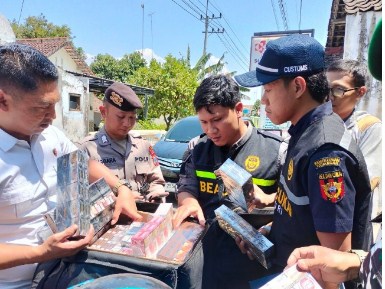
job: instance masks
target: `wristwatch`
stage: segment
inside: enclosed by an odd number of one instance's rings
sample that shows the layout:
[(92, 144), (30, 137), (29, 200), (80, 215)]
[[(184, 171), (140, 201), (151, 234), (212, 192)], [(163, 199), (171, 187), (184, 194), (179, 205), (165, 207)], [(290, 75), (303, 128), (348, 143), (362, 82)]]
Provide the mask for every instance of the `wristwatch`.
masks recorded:
[(131, 191), (132, 187), (129, 182), (128, 180), (124, 179), (120, 179), (115, 185), (112, 189), (112, 193), (113, 192), (115, 196), (118, 196), (118, 189), (122, 186), (127, 186)]

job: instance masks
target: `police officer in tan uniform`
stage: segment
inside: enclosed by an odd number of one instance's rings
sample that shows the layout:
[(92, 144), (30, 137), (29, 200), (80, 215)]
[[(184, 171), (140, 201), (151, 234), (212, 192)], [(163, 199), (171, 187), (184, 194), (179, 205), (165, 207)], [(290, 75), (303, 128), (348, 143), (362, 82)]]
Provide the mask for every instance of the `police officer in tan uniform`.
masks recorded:
[(136, 109), (143, 107), (139, 98), (131, 88), (124, 84), (116, 82), (107, 88), (100, 111), (105, 123), (103, 127), (93, 136), (89, 136), (83, 139), (80, 144), (81, 148), (86, 149), (90, 157), (104, 164), (129, 186), (136, 195), (136, 200), (159, 201), (164, 197), (168, 195), (164, 188), (165, 182), (161, 172), (158, 160), (149, 142), (140, 137), (129, 134), (129, 132), (134, 126), (136, 122)]

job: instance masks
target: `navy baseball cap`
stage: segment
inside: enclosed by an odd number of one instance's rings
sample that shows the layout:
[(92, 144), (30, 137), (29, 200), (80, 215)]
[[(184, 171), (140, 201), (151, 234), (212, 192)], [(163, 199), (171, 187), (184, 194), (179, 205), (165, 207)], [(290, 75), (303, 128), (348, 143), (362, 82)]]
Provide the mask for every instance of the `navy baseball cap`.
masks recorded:
[(255, 87), (269, 83), (284, 77), (294, 77), (298, 75), (310, 75), (315, 74), (324, 70), (324, 49), (322, 45), (312, 37), (302, 34), (293, 34), (295, 35), (285, 36), (268, 42), (265, 51), (256, 67), (256, 71), (251, 71), (234, 77), (238, 84), (245, 87)]

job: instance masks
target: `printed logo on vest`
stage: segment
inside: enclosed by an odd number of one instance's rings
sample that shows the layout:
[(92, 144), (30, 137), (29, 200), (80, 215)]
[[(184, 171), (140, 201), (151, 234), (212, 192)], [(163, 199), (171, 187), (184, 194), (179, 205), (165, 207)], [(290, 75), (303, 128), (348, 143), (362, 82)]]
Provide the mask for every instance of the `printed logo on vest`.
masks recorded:
[(287, 179), (288, 180), (290, 181), (292, 179), (293, 173), (294, 168), (293, 159), (291, 159), (288, 166)]
[(321, 194), (322, 198), (327, 201), (331, 201), (332, 203), (336, 203), (342, 200), (345, 194), (343, 172), (339, 170), (328, 172), (318, 174)]
[(257, 156), (248, 156), (245, 161), (245, 166), (246, 170), (250, 172), (254, 171), (259, 167), (260, 163), (260, 158)]

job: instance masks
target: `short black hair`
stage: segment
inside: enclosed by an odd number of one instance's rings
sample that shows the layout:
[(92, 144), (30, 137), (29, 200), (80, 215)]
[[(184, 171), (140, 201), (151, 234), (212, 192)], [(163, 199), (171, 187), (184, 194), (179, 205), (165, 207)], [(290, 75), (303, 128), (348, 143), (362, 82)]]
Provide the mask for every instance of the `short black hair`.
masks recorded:
[(214, 75), (208, 77), (201, 82), (195, 93), (193, 103), (195, 110), (198, 111), (204, 107), (210, 112), (210, 105), (219, 105), (233, 109), (237, 103), (241, 101), (241, 95), (239, 87), (236, 83), (231, 77), (224, 75)]
[(35, 91), (38, 87), (39, 83), (44, 82), (58, 81), (58, 72), (56, 67), (49, 59), (36, 49), (26, 45), (15, 43), (0, 45), (0, 89), (21, 89), (22, 91), (29, 92)]
[(300, 75), (293, 77), (288, 77), (282, 78), (286, 86), (289, 82), (295, 78), (299, 76), (303, 77), (306, 83), (307, 89), (308, 89), (311, 96), (314, 100), (322, 104), (323, 103), (327, 100), (329, 93), (329, 88), (327, 79), (326, 75), (324, 71), (315, 74), (309, 75)]
[(352, 77), (354, 86), (357, 87), (365, 86), (368, 76), (368, 71), (366, 65), (361, 62), (355, 60), (347, 59), (338, 59), (340, 60), (332, 61), (327, 68), (327, 72), (344, 72), (351, 76)]

